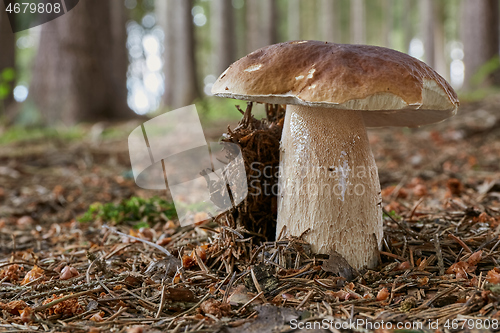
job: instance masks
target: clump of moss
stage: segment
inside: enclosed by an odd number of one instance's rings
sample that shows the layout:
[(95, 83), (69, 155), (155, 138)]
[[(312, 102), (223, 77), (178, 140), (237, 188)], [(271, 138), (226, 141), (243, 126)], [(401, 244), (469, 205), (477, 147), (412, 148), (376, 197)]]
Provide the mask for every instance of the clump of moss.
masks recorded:
[(173, 203), (157, 197), (146, 199), (138, 197), (132, 197), (124, 200), (117, 204), (113, 203), (102, 203), (98, 202), (91, 204), (88, 210), (83, 215), (78, 218), (78, 222), (90, 222), (98, 220), (114, 224), (129, 223), (133, 224), (136, 228), (151, 226), (159, 222), (165, 222), (176, 217), (176, 211)]

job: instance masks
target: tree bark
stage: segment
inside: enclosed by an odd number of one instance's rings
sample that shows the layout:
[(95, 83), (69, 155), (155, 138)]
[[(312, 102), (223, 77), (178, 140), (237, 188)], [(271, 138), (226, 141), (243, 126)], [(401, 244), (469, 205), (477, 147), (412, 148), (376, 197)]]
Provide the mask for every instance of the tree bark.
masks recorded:
[(435, 20), (434, 31), (434, 42), (435, 40), (434, 49), (434, 54), (435, 70), (448, 81), (449, 77), (449, 67), (446, 56), (446, 39), (444, 23), (446, 18), (445, 15), (445, 3), (443, 0), (439, 0), (434, 3)]
[(247, 54), (268, 45), (276, 43), (278, 39), (277, 34), (277, 25), (278, 16), (276, 0), (249, 0), (245, 2), (246, 4), (246, 30)]
[(233, 21), (234, 14), (231, 0), (212, 0), (212, 9), (213, 13), (212, 18), (212, 27), (214, 46), (213, 52), (214, 56), (214, 64), (215, 72), (218, 75), (224, 71), (231, 63), (235, 61), (236, 43), (234, 20)]
[(351, 43), (356, 44), (366, 44), (366, 28), (365, 19), (366, 21), (365, 12), (365, 4), (364, 0), (351, 0), (350, 4), (351, 6), (350, 22), (351, 38)]
[(337, 0), (321, 0), (319, 7), (319, 15), (320, 19), (318, 21), (320, 25), (317, 29), (320, 31), (322, 40), (330, 42), (340, 42), (339, 27), (338, 2)]
[(260, 13), (259, 6), (259, 0), (252, 0), (248, 1), (245, 1), (246, 19), (246, 29), (247, 53), (252, 52), (261, 47), (264, 46), (260, 40), (260, 34), (259, 17)]
[(424, 59), (427, 64), (431, 67), (435, 69), (435, 40), (434, 36), (435, 28), (435, 11), (433, 2), (436, 0), (421, 0), (421, 15), (420, 19), (421, 25), (422, 35), (424, 46)]
[(413, 5), (412, 0), (404, 0), (403, 7), (403, 12), (404, 10), (403, 17), (404, 40), (405, 53), (406, 52), (408, 54), (411, 41), (413, 38), (414, 34), (413, 29), (412, 18), (411, 14), (413, 10)]
[(288, 40), (301, 40), (301, 30), (300, 7), (300, 0), (289, 0), (288, 3)]
[[(15, 69), (15, 45), (16, 41), (15, 39), (15, 35), (12, 30), (10, 24), (3, 2), (0, 5), (0, 45), (1, 49), (0, 54), (0, 73), (7, 68), (11, 68)], [(3, 101), (4, 110), (14, 101), (12, 92), (12, 88), (9, 94)], [(2, 111), (2, 107), (0, 104), (0, 111)]]
[(175, 52), (173, 62), (174, 70), (172, 83), (173, 87), (172, 107), (175, 108), (186, 106), (194, 102), (196, 98), (200, 97), (200, 93), (197, 81), (197, 69), (195, 55), (195, 44), (194, 29), (191, 12), (193, 5), (193, 0), (173, 0), (174, 8), (171, 9), (176, 13), (174, 19), (174, 29), (173, 34), (175, 34), (174, 51)]
[(168, 107), (173, 104), (173, 98), (174, 94), (173, 89), (174, 61), (175, 51), (174, 53), (175, 35), (173, 32), (173, 21), (175, 13), (173, 10), (173, 0), (156, 0), (155, 5), (157, 21), (158, 25), (164, 30), (164, 38), (163, 43), (164, 47), (163, 56), (164, 92), (163, 97), (162, 95), (163, 104)]
[[(113, 41), (113, 34), (111, 8), (110, 2), (104, 2), (97, 0), (86, 0), (79, 3), (77, 7), (65, 15), (42, 26), (39, 49), (36, 57), (30, 91), (30, 95), (40, 111), (43, 121), (48, 124), (63, 123), (67, 125), (72, 125), (81, 121), (92, 121), (130, 117), (134, 115), (126, 106), (123, 99), (127, 97), (126, 84), (123, 80), (123, 73), (113, 73), (124, 68), (124, 60), (119, 58), (127, 54), (119, 48), (126, 48), (126, 44)], [(117, 28), (113, 31), (119, 36), (121, 28)], [(115, 19), (121, 22), (123, 18)], [(110, 44), (112, 49), (110, 53)]]
[(391, 36), (393, 27), (393, 7), (394, 5), (393, 0), (383, 0), (382, 4), (383, 10), (382, 38), (383, 36), (382, 42), (383, 46), (390, 48), (392, 47), (392, 40)]
[(126, 25), (128, 17), (128, 13), (126, 8), (121, 1), (110, 1), (111, 19), (111, 47), (112, 67), (109, 68), (113, 83), (113, 88), (116, 94), (116, 100), (115, 98), (116, 107), (111, 109), (110, 116), (114, 118), (121, 118), (124, 111), (129, 111), (127, 100), (128, 91), (126, 87), (128, 66), (129, 65), (128, 52), (126, 47), (127, 37)]
[(263, 20), (262, 25), (263, 30), (262, 34), (263, 38), (263, 46), (269, 45), (277, 43), (278, 39), (277, 33), (278, 13), (276, 0), (261, 0), (262, 15), (261, 16)]
[[(473, 77), (480, 67), (493, 58), (498, 55), (499, 43), (499, 32), (498, 28), (499, 16), (498, 11), (499, 7), (498, 0), (464, 0), (462, 4), (462, 17), (461, 32), (464, 50), (465, 75), (463, 89), (468, 90), (474, 88)], [(489, 74), (485, 84), (500, 84), (500, 76), (498, 70)]]

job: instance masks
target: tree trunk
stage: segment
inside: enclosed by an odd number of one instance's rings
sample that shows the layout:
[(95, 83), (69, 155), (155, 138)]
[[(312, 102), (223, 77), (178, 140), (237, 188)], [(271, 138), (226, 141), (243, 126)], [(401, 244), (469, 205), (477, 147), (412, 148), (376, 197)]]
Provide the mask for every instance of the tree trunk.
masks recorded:
[(356, 44), (366, 44), (366, 28), (365, 19), (366, 21), (365, 12), (365, 4), (364, 0), (351, 0), (350, 4), (351, 6), (350, 24), (351, 36), (351, 43)]
[(115, 104), (117, 103), (115, 107), (111, 109), (110, 116), (114, 118), (121, 118), (124, 110), (129, 110), (127, 102), (127, 98), (128, 92), (126, 87), (128, 66), (129, 64), (127, 46), (126, 48), (127, 36), (126, 25), (128, 18), (128, 11), (121, 1), (110, 1), (111, 19), (111, 49), (112, 65), (109, 69), (113, 82), (112, 86), (116, 94)]
[(261, 18), (263, 19), (262, 24), (263, 31), (262, 36), (263, 46), (269, 45), (277, 43), (278, 39), (277, 33), (278, 13), (276, 0), (261, 0), (261, 4), (262, 12)]
[(289, 0), (288, 3), (288, 40), (297, 40), (301, 39), (301, 31), (300, 8), (300, 0)]
[(394, 5), (393, 0), (382, 0), (383, 15), (382, 32), (382, 43), (384, 47), (392, 48), (392, 40), (391, 36), (393, 27), (393, 7)]
[(435, 27), (435, 11), (433, 2), (436, 0), (421, 0), (421, 6), (420, 10), (421, 15), (420, 19), (421, 25), (422, 35), (424, 46), (424, 59), (427, 64), (431, 67), (435, 69), (435, 41), (434, 37)]
[[(480, 68), (480, 67), (493, 58), (498, 55), (499, 44), (498, 15), (498, 0), (464, 0), (462, 4), (462, 16), (461, 33), (464, 46), (464, 58), (465, 68), (464, 89), (472, 89), (474, 85), (472, 81), (473, 76)], [(484, 84), (500, 84), (498, 69), (495, 73), (491, 73)]]
[(278, 17), (276, 0), (250, 0), (245, 2), (246, 4), (246, 30), (247, 54), (268, 45), (276, 43), (278, 39), (277, 34), (277, 29), (278, 25), (277, 23)]
[(173, 21), (174, 25), (173, 33), (176, 37), (173, 45), (174, 49), (174, 56), (173, 63), (174, 69), (172, 85), (173, 96), (172, 99), (172, 107), (175, 108), (186, 106), (194, 102), (196, 98), (200, 97), (200, 94), (197, 82), (197, 76), (195, 54), (195, 50), (194, 29), (191, 12), (193, 5), (193, 0), (173, 0), (174, 8), (171, 10), (176, 13)]
[(173, 90), (174, 60), (175, 53), (174, 51), (175, 35), (173, 32), (173, 20), (175, 13), (173, 10), (173, 0), (155, 0), (155, 8), (158, 25), (164, 30), (164, 38), (163, 42), (164, 48), (163, 56), (164, 92), (162, 99), (164, 104), (169, 107), (173, 104), (173, 98), (174, 94)]
[(449, 81), (449, 67), (446, 55), (446, 40), (444, 23), (446, 18), (445, 15), (445, 4), (444, 0), (434, 1), (435, 22), (434, 29), (434, 41), (435, 39), (434, 49), (435, 53), (434, 54), (435, 70), (442, 76)]
[(339, 27), (338, 2), (337, 0), (321, 0), (319, 7), (319, 18), (318, 23), (321, 25), (317, 28), (321, 34), (321, 39), (325, 41), (332, 42), (340, 42)]
[[(5, 11), (3, 1), (0, 5), (0, 44), (1, 48), (0, 55), (0, 74), (4, 70), (8, 68), (15, 69), (15, 35), (12, 30), (10, 24), (7, 14)], [(3, 111), (2, 109), (2, 105), (0, 105), (0, 116), (2, 116), (2, 112), (14, 101), (12, 91), (12, 85), (10, 91), (8, 95), (3, 101)]]
[(264, 46), (260, 40), (260, 28), (261, 30), (259, 19), (260, 14), (259, 5), (259, 0), (251, 0), (249, 1), (245, 1), (246, 7), (246, 29), (247, 53), (252, 52), (261, 47)]
[(235, 41), (236, 43), (234, 20), (233, 21), (234, 14), (231, 0), (212, 0), (212, 9), (213, 13), (212, 18), (212, 29), (214, 45), (213, 51), (214, 57), (214, 66), (216, 75), (218, 75), (224, 71), (231, 63), (235, 61)]
[(403, 7), (403, 18), (404, 40), (404, 45), (405, 49), (404, 52), (408, 53), (411, 41), (413, 38), (413, 33), (414, 35), (413, 28), (412, 17), (411, 13), (413, 12), (413, 5), (412, 0), (404, 0)]
[(104, 119), (112, 119), (129, 117), (134, 116), (123, 101), (127, 94), (125, 81), (120, 82), (123, 78), (123, 73), (113, 73), (123, 70), (124, 65), (122, 57), (127, 54), (118, 50), (127, 46), (113, 41), (113, 34), (121, 35), (120, 28), (112, 29), (112, 21), (122, 21), (123, 17), (114, 19), (111, 15), (111, 3), (97, 0), (88, 0), (80, 2), (76, 8), (65, 15), (42, 26), (39, 49), (36, 57), (30, 91), (31, 97), (36, 104), (44, 122), (48, 124), (63, 123), (67, 125), (72, 125), (81, 121), (94, 121)]

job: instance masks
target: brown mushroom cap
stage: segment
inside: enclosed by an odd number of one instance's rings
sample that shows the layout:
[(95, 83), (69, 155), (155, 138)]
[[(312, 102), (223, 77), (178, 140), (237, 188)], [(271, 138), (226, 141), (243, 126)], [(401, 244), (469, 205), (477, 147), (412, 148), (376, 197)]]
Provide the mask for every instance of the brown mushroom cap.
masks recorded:
[(362, 110), (366, 126), (416, 126), (438, 122), (456, 114), (459, 102), (455, 91), (438, 73), (424, 63), (406, 54), (387, 48), (363, 45), (338, 44), (315, 41), (294, 41), (267, 46), (253, 52), (232, 64), (213, 85), (212, 92), (216, 96), (274, 104), (292, 104), (339, 109)]

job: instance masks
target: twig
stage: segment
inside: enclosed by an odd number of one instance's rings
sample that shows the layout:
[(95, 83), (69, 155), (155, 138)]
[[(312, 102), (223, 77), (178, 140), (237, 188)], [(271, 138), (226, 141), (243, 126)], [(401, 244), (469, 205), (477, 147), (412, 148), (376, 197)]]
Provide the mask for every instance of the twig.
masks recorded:
[(152, 242), (136, 237), (120, 232), (114, 228), (110, 227), (106, 225), (103, 225), (103, 228), (109, 229), (111, 231), (119, 235), (133, 239), (142, 242), (155, 248), (159, 250), (168, 256), (173, 256), (168, 250), (161, 246)]
[(102, 321), (105, 322), (111, 321), (118, 317), (121, 313), (128, 309), (127, 307), (120, 307), (118, 311), (114, 314), (108, 318)]
[(253, 282), (255, 286), (255, 287), (259, 293), (262, 293), (261, 297), (266, 305), (267, 301), (265, 297), (258, 281), (254, 272), (253, 267), (251, 270), (251, 275)]
[(248, 301), (235, 312), (238, 313), (239, 313), (250, 304), (258, 298), (262, 296), (264, 292), (262, 291), (261, 291), (251, 299)]
[(437, 258), (438, 260), (439, 274), (440, 276), (444, 275), (445, 271), (444, 263), (443, 258), (441, 246), (440, 245), (439, 236), (436, 232), (434, 239), (434, 243), (436, 251)]
[(460, 238), (456, 236), (449, 232), (448, 237), (453, 239), (454, 240), (466, 251), (470, 253), (474, 253), (473, 252)]
[(67, 300), (70, 299), (79, 297), (88, 294), (101, 291), (102, 289), (100, 286), (99, 288), (91, 290), (84, 291), (77, 293), (68, 295), (61, 298), (59, 298), (49, 303), (33, 308), (33, 312), (43, 311), (57, 304)]
[(157, 312), (155, 318), (159, 318), (160, 315), (164, 306), (166, 299), (166, 292), (167, 286), (165, 285), (163, 285), (162, 292), (160, 300), (160, 304)]

